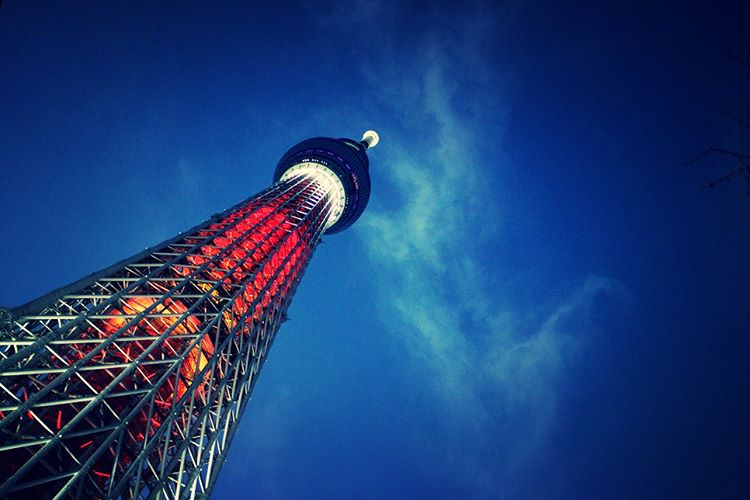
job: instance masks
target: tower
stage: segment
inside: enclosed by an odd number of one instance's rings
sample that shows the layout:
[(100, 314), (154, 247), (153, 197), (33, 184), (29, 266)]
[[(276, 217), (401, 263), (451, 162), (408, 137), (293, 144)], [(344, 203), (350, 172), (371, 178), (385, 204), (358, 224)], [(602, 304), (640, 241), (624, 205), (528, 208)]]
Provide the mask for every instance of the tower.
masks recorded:
[(0, 311), (0, 498), (15, 496), (62, 498), (175, 498), (208, 496), (217, 477), (262, 364), (320, 237), (346, 229), (360, 217), (369, 200), (370, 182), (367, 149), (379, 142), (376, 132), (368, 131), (359, 142), (348, 139), (312, 138), (291, 147), (278, 162), (271, 187), (183, 233), (141, 253), (14, 309)]

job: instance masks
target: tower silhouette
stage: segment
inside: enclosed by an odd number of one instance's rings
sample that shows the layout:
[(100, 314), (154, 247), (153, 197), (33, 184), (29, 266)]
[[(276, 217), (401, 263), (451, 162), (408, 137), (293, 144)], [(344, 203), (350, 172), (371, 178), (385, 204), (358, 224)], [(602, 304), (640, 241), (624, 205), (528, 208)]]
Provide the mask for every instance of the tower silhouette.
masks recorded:
[(272, 186), (195, 227), (137, 255), (19, 307), (0, 312), (0, 497), (27, 495), (32, 498), (192, 498), (210, 495), (262, 364), (321, 235), (339, 232), (354, 223), (364, 211), (371, 193), (367, 149), (379, 142), (376, 132), (367, 131), (360, 142), (348, 139), (312, 138), (295, 145), (284, 154), (276, 167)]

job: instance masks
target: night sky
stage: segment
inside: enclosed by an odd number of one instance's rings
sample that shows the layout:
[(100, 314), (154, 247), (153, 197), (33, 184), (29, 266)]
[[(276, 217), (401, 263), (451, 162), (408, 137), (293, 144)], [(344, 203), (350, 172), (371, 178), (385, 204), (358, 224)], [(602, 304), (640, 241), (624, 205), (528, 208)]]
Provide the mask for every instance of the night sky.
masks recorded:
[(316, 253), (267, 360), (214, 493), (214, 498), (741, 498), (750, 490), (750, 185), (742, 178), (705, 190), (706, 183), (739, 166), (732, 159), (715, 156), (683, 164), (711, 145), (750, 154), (750, 129), (721, 110), (750, 122), (750, 65), (727, 57), (727, 51), (750, 62), (750, 7), (747, 3), (691, 2), (611, 6), (608, 2), (546, 2), (474, 3), (456, 8), (433, 2), (267, 2), (33, 2), (6, 0), (0, 8), (0, 305), (15, 306), (151, 246), (268, 186), (278, 158), (293, 144), (310, 136), (359, 137), (368, 127), (380, 132), (381, 142), (370, 154), (373, 194), (364, 216), (348, 231), (327, 237)]

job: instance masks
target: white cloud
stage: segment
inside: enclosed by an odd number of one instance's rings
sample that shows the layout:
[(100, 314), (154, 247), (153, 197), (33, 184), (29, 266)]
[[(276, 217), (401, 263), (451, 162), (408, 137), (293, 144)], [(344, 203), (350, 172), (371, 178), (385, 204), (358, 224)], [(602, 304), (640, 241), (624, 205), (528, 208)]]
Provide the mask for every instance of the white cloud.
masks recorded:
[[(619, 293), (620, 287), (610, 279), (591, 275), (554, 308), (516, 311), (513, 304), (498, 303), (498, 294), (486, 287), (486, 274), (500, 271), (487, 260), (488, 236), (497, 236), (499, 213), (496, 170), (503, 168), (500, 150), (491, 160), (477, 153), (482, 144), (495, 140), (507, 113), (502, 101), (502, 76), (488, 59), (486, 48), (497, 42), (497, 13), (479, 9), (458, 15), (436, 33), (429, 33), (413, 47), (395, 47), (393, 39), (381, 34), (379, 50), (367, 53), (363, 71), (381, 99), (380, 117), (386, 117), (376, 163), (395, 191), (397, 200), (370, 206), (358, 226), (379, 280), (379, 295), (387, 322), (439, 397), (440, 410), (462, 437), (468, 434), (476, 443), (467, 447), (464, 442), (463, 467), (485, 494), (497, 495), (507, 491), (506, 479), (533, 458), (536, 449), (543, 443), (556, 414), (560, 384), (565, 374), (565, 364), (592, 325), (586, 319), (597, 295)], [(501, 446), (503, 459), (484, 457), (482, 441)], [(505, 435), (499, 437), (497, 425), (505, 429)]]

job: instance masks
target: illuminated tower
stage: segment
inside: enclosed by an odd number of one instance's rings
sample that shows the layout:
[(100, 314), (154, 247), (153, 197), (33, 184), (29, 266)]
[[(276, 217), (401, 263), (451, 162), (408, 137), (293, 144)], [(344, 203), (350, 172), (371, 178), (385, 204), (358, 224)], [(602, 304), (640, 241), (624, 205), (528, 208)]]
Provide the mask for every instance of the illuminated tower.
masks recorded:
[(370, 196), (367, 150), (378, 142), (377, 133), (368, 130), (360, 142), (347, 139), (314, 138), (299, 143), (286, 152), (276, 167), (273, 186), (178, 236), (122, 262), (15, 309), (2, 311), (0, 330), (0, 497), (51, 498), (167, 498), (200, 497), (210, 494), (259, 371), (308, 262), (322, 234), (332, 234), (347, 228), (361, 216)]

